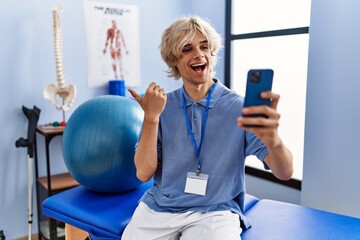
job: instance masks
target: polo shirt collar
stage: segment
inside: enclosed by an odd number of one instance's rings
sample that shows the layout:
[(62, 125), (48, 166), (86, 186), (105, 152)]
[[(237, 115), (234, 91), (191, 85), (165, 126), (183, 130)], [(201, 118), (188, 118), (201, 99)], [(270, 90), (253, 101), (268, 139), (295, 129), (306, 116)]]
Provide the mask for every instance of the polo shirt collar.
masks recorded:
[[(215, 105), (219, 100), (224, 90), (224, 87), (218, 79), (213, 79), (215, 85), (211, 96), (209, 108), (213, 108)], [(180, 94), (180, 103), (181, 107), (183, 107), (182, 100), (181, 100), (183, 92), (185, 97), (185, 102), (186, 106), (189, 106), (196, 102), (188, 96), (188, 95), (184, 89), (184, 85), (181, 89)], [(197, 103), (205, 107), (206, 107), (207, 97), (209, 95), (207, 95), (199, 101), (197, 101)]]

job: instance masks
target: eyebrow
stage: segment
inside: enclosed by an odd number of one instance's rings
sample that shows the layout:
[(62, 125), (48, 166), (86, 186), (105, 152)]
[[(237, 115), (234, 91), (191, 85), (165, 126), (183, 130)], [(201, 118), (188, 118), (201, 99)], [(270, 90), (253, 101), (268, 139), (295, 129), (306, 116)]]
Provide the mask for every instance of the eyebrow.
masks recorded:
[[(204, 40), (200, 42), (200, 44), (204, 44), (208, 43), (208, 40)], [(183, 47), (186, 47), (191, 46), (190, 42), (189, 44), (187, 44)]]

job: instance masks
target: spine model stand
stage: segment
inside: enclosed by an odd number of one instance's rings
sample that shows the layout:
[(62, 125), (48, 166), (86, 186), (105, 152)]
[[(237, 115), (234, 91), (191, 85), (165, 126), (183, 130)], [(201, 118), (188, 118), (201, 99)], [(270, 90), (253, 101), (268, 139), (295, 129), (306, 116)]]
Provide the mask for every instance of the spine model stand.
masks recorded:
[[(63, 63), (62, 42), (62, 32), (61, 27), (60, 14), (63, 10), (63, 6), (59, 5), (52, 10), (53, 18), (54, 41), (55, 55), (56, 70), (57, 80), (57, 84), (50, 84), (46, 86), (43, 92), (44, 98), (48, 100), (53, 104), (54, 104), (57, 109), (63, 111), (63, 119), (65, 122), (65, 115), (64, 111), (66, 111), (71, 108), (76, 96), (77, 91), (75, 85), (71, 84), (67, 86), (64, 75)], [(57, 97), (62, 98), (62, 103), (59, 103)]]

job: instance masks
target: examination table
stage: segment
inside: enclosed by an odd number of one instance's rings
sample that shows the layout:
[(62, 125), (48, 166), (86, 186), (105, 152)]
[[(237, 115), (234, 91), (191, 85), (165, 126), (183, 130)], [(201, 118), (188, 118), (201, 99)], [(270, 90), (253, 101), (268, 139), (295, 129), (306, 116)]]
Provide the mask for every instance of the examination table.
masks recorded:
[[(264, 199), (260, 200), (251, 195), (247, 194), (245, 202), (245, 215), (250, 218), (253, 226), (241, 234), (242, 240), (258, 240), (262, 239), (271, 240), (323, 240), (342, 239), (347, 240), (360, 239), (360, 219), (356, 218), (322, 211), (302, 206), (276, 201)], [(44, 200), (42, 207), (44, 215), (88, 232), (91, 239), (95, 240), (120, 239), (123, 231), (125, 227), (130, 220), (139, 200), (145, 191), (153, 185), (152, 181), (142, 184), (134, 190), (126, 193), (116, 194), (100, 193), (87, 190), (84, 186), (79, 186), (51, 196)], [(201, 240), (201, 235), (197, 239)]]

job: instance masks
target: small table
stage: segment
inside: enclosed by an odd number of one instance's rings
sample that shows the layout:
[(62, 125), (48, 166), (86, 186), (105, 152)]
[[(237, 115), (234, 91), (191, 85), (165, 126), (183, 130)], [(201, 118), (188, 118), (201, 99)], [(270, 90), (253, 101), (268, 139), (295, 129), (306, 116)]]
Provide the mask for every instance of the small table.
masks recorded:
[(65, 233), (63, 230), (59, 235), (57, 229), (58, 229), (56, 220), (49, 218), (49, 221), (41, 221), (41, 216), (43, 216), (41, 209), (42, 200), (41, 199), (40, 193), (45, 193), (45, 197), (48, 197), (54, 194), (62, 191), (79, 185), (79, 183), (67, 172), (59, 174), (51, 174), (50, 144), (53, 138), (58, 136), (62, 136), (64, 131), (64, 127), (58, 127), (38, 126), (36, 132), (45, 138), (45, 147), (46, 169), (46, 175), (39, 177), (39, 173), (38, 166), (39, 168), (38, 157), (37, 142), (35, 137), (35, 175), (36, 179), (37, 203), (38, 222), (39, 240), (42, 236), (47, 239), (58, 239), (58, 237), (64, 238), (63, 237)]

